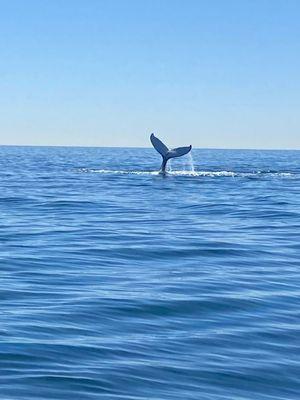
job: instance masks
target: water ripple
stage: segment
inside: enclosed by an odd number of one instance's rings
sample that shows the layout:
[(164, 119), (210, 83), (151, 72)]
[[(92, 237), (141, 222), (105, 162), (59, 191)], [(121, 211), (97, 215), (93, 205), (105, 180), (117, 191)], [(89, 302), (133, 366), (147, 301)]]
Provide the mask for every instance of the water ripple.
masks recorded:
[(300, 152), (205, 150), (193, 150), (194, 169), (188, 167), (188, 159), (175, 161), (165, 180), (158, 172), (160, 158), (150, 149), (44, 148), (0, 147), (1, 179), (0, 212), (1, 311), (0, 316), (0, 393), (3, 400), (59, 399), (158, 400), (298, 400), (300, 391), (300, 278), (299, 273), (300, 229)]

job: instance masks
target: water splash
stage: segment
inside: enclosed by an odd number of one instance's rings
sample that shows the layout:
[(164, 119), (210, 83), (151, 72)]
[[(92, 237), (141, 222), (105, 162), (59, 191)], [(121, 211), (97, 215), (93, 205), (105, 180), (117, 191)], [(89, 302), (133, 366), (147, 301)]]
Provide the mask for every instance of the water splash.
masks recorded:
[(168, 173), (172, 173), (172, 160), (171, 158), (167, 164), (166, 169), (167, 174)]
[(188, 168), (191, 172), (193, 174), (195, 173), (194, 162), (192, 155), (192, 154), (190, 151), (187, 156), (189, 157), (187, 157), (188, 159), (188, 165), (189, 163), (188, 167), (190, 168)]
[(191, 152), (185, 156), (181, 158), (171, 159), (168, 161), (167, 168), (167, 173), (171, 174), (180, 175), (180, 174), (187, 175), (194, 175), (195, 173), (194, 163), (193, 158)]

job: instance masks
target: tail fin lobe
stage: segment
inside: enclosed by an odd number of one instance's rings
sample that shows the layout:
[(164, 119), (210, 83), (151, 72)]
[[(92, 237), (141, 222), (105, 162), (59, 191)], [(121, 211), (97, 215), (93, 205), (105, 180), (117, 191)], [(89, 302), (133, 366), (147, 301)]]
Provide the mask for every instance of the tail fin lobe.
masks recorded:
[(191, 151), (192, 147), (191, 144), (190, 146), (180, 147), (169, 150), (167, 154), (167, 158), (174, 158), (182, 156), (187, 154)]
[(150, 137), (151, 142), (153, 146), (157, 151), (159, 153), (165, 158), (169, 150), (167, 146), (152, 133)]

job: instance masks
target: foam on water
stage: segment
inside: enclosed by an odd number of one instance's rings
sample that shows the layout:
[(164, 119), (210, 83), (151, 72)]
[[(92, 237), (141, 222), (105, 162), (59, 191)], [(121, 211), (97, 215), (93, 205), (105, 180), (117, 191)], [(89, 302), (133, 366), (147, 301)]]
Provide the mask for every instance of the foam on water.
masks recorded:
[[(176, 170), (172, 169), (171, 164), (165, 176), (177, 176), (200, 177), (241, 177), (248, 178), (257, 177), (257, 178), (266, 176), (267, 177), (288, 177), (296, 177), (300, 176), (299, 174), (295, 174), (288, 172), (259, 171), (253, 172), (248, 172), (222, 171), (196, 171), (193, 166), (191, 169), (183, 170)], [(77, 172), (86, 173), (108, 174), (121, 175), (151, 175), (155, 176), (160, 175), (159, 171), (149, 171), (127, 170), (96, 169), (80, 168)]]

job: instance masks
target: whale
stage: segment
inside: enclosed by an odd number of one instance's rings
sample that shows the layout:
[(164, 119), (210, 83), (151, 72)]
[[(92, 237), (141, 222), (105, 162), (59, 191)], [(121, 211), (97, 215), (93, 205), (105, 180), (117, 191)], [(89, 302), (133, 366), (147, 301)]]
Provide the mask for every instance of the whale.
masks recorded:
[(152, 144), (155, 149), (162, 157), (162, 161), (161, 168), (159, 172), (161, 174), (166, 174), (166, 168), (168, 160), (172, 158), (180, 157), (187, 154), (191, 151), (192, 147), (192, 145), (183, 147), (181, 147), (170, 149), (159, 139), (152, 133), (150, 137), (150, 140)]

